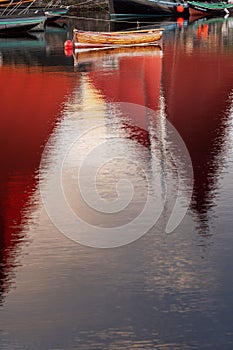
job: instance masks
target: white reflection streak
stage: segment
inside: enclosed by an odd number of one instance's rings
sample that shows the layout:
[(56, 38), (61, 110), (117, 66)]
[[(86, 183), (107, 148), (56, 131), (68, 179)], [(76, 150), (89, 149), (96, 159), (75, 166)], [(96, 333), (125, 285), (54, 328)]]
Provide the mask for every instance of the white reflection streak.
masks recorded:
[[(182, 220), (188, 208), (191, 192), (186, 191), (182, 182), (182, 168), (187, 167), (192, 182), (192, 168), (188, 152), (180, 136), (171, 124), (166, 120), (164, 98), (160, 100), (161, 106), (158, 117), (153, 110), (143, 106), (127, 103), (112, 103), (110, 107), (118, 113), (115, 117), (120, 122), (122, 116), (129, 115), (131, 122), (130, 127), (142, 129), (141, 121), (137, 126), (137, 120), (133, 115), (150, 116), (149, 121), (153, 120), (149, 134), (152, 150), (152, 171), (144, 164), (140, 163), (140, 159), (147, 159), (147, 154), (149, 150), (134, 140), (123, 136), (116, 138), (112, 135), (117, 131), (112, 130), (113, 134), (106, 129), (106, 106), (85, 77), (82, 82), (84, 94), (79, 100), (82, 104), (78, 111), (73, 111), (62, 123), (47, 145), (41, 164), (41, 193), (47, 213), (56, 227), (68, 237), (75, 241), (89, 246), (103, 248), (111, 248), (127, 244), (139, 238), (155, 225), (163, 210), (167, 199), (167, 189), (166, 166), (174, 163), (178, 176), (178, 191), (176, 200), (166, 227), (166, 232), (172, 232)], [(105, 164), (120, 157), (144, 167), (146, 188), (144, 194), (146, 198), (143, 210), (127, 223), (119, 226), (116, 220), (116, 227), (107, 228), (88, 222), (72, 209), (72, 201), (74, 204), (74, 194), (78, 195), (79, 209), (83, 210), (81, 202), (87, 206), (88, 212), (92, 207), (99, 213), (103, 214), (99, 222), (105, 222), (107, 213), (123, 212), (127, 217), (127, 201), (133, 201), (131, 185), (126, 176), (127, 183), (118, 180), (117, 187), (118, 199), (122, 198), (113, 211), (110, 207), (110, 203), (99, 202), (99, 195), (93, 196), (97, 191), (96, 183), (91, 187), (88, 183), (88, 179), (96, 182), (98, 170)], [(77, 190), (66, 190), (68, 183), (72, 184), (74, 178), (78, 185)], [(188, 198), (184, 206), (184, 192)], [(134, 151), (125, 154), (124, 148), (130, 150)], [(169, 144), (165, 141), (169, 136)], [(128, 217), (133, 216), (130, 211)], [(180, 163), (180, 157), (184, 161)], [(71, 176), (70, 181), (66, 180)], [(97, 165), (93, 169), (93, 164)], [(116, 167), (115, 172), (119, 172)], [(121, 203), (125, 203), (122, 208)]]

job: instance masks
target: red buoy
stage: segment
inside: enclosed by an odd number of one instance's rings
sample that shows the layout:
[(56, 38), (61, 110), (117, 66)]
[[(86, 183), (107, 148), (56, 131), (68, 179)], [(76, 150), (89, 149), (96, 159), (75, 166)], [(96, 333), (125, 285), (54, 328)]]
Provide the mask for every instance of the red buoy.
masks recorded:
[(180, 28), (183, 26), (184, 22), (184, 18), (183, 17), (179, 17), (177, 20), (177, 22)]
[(177, 6), (177, 12), (181, 13), (184, 12), (184, 6), (180, 4)]
[(64, 48), (67, 49), (71, 49), (69, 50), (73, 49), (73, 42), (71, 40), (67, 40), (64, 44)]
[(64, 52), (67, 57), (74, 55), (73, 54), (73, 48), (64, 48)]

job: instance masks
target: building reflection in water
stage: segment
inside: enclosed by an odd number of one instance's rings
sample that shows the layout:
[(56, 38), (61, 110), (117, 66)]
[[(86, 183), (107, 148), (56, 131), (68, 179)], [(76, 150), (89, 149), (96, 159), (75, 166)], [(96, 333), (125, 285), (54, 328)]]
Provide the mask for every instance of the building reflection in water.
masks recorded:
[[(205, 36), (193, 34), (194, 26), (189, 29), (166, 33), (163, 50), (159, 48), (141, 49), (133, 54), (130, 50), (109, 52), (105, 57), (96, 53), (92, 56), (79, 55), (75, 57), (75, 73), (71, 75), (51, 70), (18, 66), (2, 65), (0, 78), (2, 86), (7, 87), (1, 95), (2, 122), (1, 133), (1, 162), (4, 166), (1, 173), (1, 251), (0, 282), (1, 299), (8, 289), (14, 267), (17, 263), (16, 256), (19, 243), (24, 241), (23, 229), (30, 218), (30, 211), (39, 211), (30, 201), (35, 197), (39, 203), (38, 170), (45, 143), (52, 134), (51, 151), (48, 155), (48, 166), (52, 167), (53, 161), (69, 140), (69, 136), (74, 134), (82, 124), (91, 126), (97, 111), (106, 124), (98, 136), (103, 139), (114, 133), (134, 140), (148, 150), (147, 156), (140, 162), (149, 168), (160, 151), (153, 135), (154, 128), (158, 129), (163, 141), (166, 137), (166, 117), (174, 125), (182, 137), (190, 153), (194, 169), (194, 189), (191, 210), (201, 233), (206, 233), (211, 209), (215, 204), (219, 176), (227, 144), (229, 111), (231, 106), (230, 94), (232, 87), (232, 55), (221, 33), (222, 27), (209, 26), (208, 34), (205, 26)], [(137, 297), (141, 298), (146, 278), (149, 297), (153, 305), (157, 286), (162, 289), (160, 297), (167, 293), (167, 287), (172, 281), (174, 308), (178, 302), (175, 293), (183, 300), (183, 288), (189, 291), (196, 286), (196, 276), (193, 270), (193, 261), (199, 266), (193, 255), (190, 261), (189, 256), (193, 247), (186, 242), (185, 249), (181, 254), (172, 247), (167, 258), (165, 244), (156, 241), (164, 250), (155, 257), (155, 245), (148, 248), (148, 254), (151, 258), (151, 266), (144, 261), (144, 256), (140, 253), (144, 270), (138, 279), (135, 273), (135, 283), (139, 282), (141, 288)], [(150, 108), (160, 115), (160, 124), (155, 125), (146, 113), (133, 114), (132, 120), (117, 117), (107, 112), (118, 102), (136, 104)], [(103, 253), (98, 252), (96, 262), (105, 271), (110, 271), (115, 269), (100, 258)], [(87, 259), (84, 251), (80, 251), (80, 262), (85, 276), (80, 277), (81, 281), (85, 281)], [(125, 297), (129, 309), (136, 305), (128, 303), (128, 292), (130, 288), (125, 282), (125, 295), (119, 294), (119, 305)], [(94, 277), (90, 284), (96, 282), (96, 272), (89, 261), (89, 278)], [(206, 45), (206, 34), (210, 36), (213, 29), (215, 45)], [(115, 250), (109, 260), (116, 264), (119, 251)], [(111, 281), (118, 291), (121, 282), (112, 277)], [(110, 178), (108, 183), (103, 182), (109, 192), (114, 178)], [(177, 181), (172, 170), (169, 178), (172, 185)], [(82, 285), (72, 281), (75, 292)], [(72, 204), (76, 210), (78, 204), (75, 197)], [(178, 237), (173, 243), (183, 246)], [(143, 277), (148, 267), (151, 276)], [(200, 285), (208, 286), (208, 282), (200, 280)], [(86, 315), (84, 311), (81, 317), (88, 323)], [(134, 256), (131, 261), (133, 271), (135, 261)], [(135, 328), (141, 324), (138, 317)], [(118, 163), (115, 170), (121, 173)], [(67, 261), (75, 258), (66, 255)], [(213, 272), (211, 283), (216, 279)], [(194, 302), (200, 295), (196, 292)], [(134, 285), (130, 291), (135, 294)], [(102, 181), (106, 175), (103, 170)], [(24, 90), (24, 94), (17, 93)], [(44, 173), (46, 182), (46, 168)], [(154, 271), (158, 268), (158, 274)]]
[[(0, 140), (1, 180), (0, 186), (1, 216), (1, 231), (0, 236), (1, 246), (0, 250), (1, 254), (0, 270), (1, 298), (2, 299), (4, 292), (8, 290), (11, 277), (14, 265), (16, 264), (17, 246), (20, 241), (24, 239), (21, 233), (22, 228), (27, 218), (25, 215), (29, 209), (32, 210), (30, 200), (37, 186), (37, 173), (44, 146), (57, 122), (62, 111), (63, 104), (67, 99), (72, 88), (72, 84), (68, 76), (47, 71), (42, 68), (33, 68), (29, 66), (25, 66), (22, 61), (22, 56), (18, 56), (19, 60), (18, 64), (22, 63), (22, 65), (11, 65), (3, 64), (0, 68), (0, 79), (2, 90), (0, 99), (1, 103), (1, 136)], [(12, 45), (14, 39), (3, 39), (2, 45), (8, 50)], [(12, 51), (11, 61), (15, 60), (17, 63), (17, 55), (14, 56)], [(7, 57), (3, 49), (3, 60)]]
[(211, 214), (211, 210), (215, 205), (216, 196), (220, 190), (218, 184), (224, 162), (229, 139), (228, 130), (230, 119), (230, 107), (232, 103), (230, 96), (232, 89), (232, 80), (233, 76), (232, 65), (232, 33), (231, 22), (220, 18), (219, 21), (199, 21), (181, 33), (177, 39), (175, 31), (169, 33), (164, 47), (163, 76), (164, 92), (166, 103), (166, 116), (178, 130), (189, 150), (193, 164), (194, 172), (194, 187), (192, 209), (201, 233), (211, 233), (208, 228), (208, 221)]

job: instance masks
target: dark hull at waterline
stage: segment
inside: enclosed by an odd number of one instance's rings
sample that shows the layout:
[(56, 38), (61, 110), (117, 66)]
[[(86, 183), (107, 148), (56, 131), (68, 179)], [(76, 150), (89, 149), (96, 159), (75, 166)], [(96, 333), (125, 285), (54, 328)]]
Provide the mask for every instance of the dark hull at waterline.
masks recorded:
[(188, 17), (189, 15), (188, 5), (186, 3), (175, 1), (138, 0), (109, 0), (110, 10), (110, 14), (114, 16), (125, 16), (125, 15), (138, 17), (151, 16), (167, 16), (184, 17)]
[(0, 16), (0, 35), (19, 35), (20, 33), (24, 33), (32, 29), (41, 24), (44, 24), (46, 17), (42, 15), (38, 14), (40, 15), (16, 15)]
[(63, 16), (67, 15), (69, 10), (69, 6), (59, 6), (53, 5), (45, 7), (41, 5), (42, 6), (37, 6), (23, 7), (25, 6), (18, 7), (23, 11), (24, 11), (26, 14), (28, 10), (38, 12), (43, 12), (46, 16), (46, 23), (55, 21), (59, 19)]
[(225, 16), (233, 13), (233, 4), (231, 3), (220, 2), (212, 3), (193, 1), (187, 1), (189, 8), (190, 17), (191, 16)]

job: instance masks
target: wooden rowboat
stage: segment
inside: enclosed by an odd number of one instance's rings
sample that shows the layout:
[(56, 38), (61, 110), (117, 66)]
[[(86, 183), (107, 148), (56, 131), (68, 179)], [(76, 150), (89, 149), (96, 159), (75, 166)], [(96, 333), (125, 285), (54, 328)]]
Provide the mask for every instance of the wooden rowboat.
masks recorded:
[(163, 33), (162, 29), (154, 29), (137, 31), (119, 32), (98, 32), (80, 31), (74, 28), (74, 36), (73, 40), (76, 47), (81, 47), (86, 48), (93, 47), (108, 47), (117, 46), (115, 47), (123, 46), (146, 45), (152, 44), (156, 44), (162, 37), (162, 33)]

